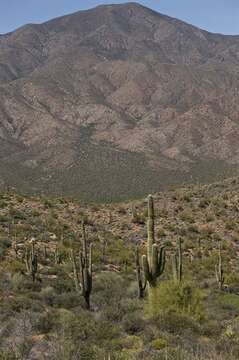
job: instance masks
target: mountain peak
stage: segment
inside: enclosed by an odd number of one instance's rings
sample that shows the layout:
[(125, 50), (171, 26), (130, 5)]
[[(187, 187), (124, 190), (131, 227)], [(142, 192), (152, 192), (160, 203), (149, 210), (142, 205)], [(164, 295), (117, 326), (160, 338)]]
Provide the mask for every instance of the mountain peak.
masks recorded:
[(0, 186), (6, 184), (13, 185), (22, 190), (41, 191), (46, 189), (51, 193), (63, 192), (90, 199), (105, 199), (137, 196), (156, 191), (167, 185), (182, 181), (198, 179), (207, 180), (219, 173), (232, 172), (239, 161), (238, 149), (239, 133), (238, 115), (239, 109), (239, 98), (238, 94), (239, 38), (211, 34), (178, 20), (159, 14), (136, 3), (106, 5), (58, 18), (39, 25), (29, 25), (0, 38), (1, 63), (0, 68)]

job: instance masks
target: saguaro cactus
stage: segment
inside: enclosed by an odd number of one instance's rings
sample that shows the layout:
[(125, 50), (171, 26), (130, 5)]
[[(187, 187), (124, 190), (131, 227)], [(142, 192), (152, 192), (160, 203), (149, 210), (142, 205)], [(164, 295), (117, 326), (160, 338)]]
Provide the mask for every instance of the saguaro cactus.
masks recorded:
[(77, 265), (76, 257), (72, 248), (71, 253), (71, 259), (72, 263), (75, 286), (76, 291), (80, 293), (84, 297), (87, 309), (90, 309), (90, 297), (92, 289), (92, 244), (89, 246), (87, 246), (87, 241), (84, 222), (82, 222), (82, 227), (83, 247), (83, 251), (80, 252), (79, 257), (79, 264)]
[(134, 203), (132, 203), (131, 206), (131, 219), (133, 223), (136, 223), (138, 219), (136, 208)]
[(35, 239), (31, 239), (31, 244), (30, 248), (28, 247), (26, 247), (25, 254), (25, 262), (27, 271), (29, 275), (31, 275), (33, 282), (35, 282), (37, 272), (38, 268), (38, 259), (37, 255), (35, 251)]
[(55, 249), (54, 254), (54, 261), (55, 265), (61, 264), (63, 259), (63, 256), (59, 249), (58, 245)]
[(18, 249), (19, 251), (17, 243), (17, 237), (15, 233), (13, 240), (12, 241), (12, 248), (15, 254), (15, 258), (17, 259), (18, 255)]
[(139, 254), (139, 249), (137, 245), (135, 257), (136, 267), (136, 271), (138, 287), (138, 298), (141, 299), (144, 297), (144, 293), (146, 286), (147, 283), (145, 279), (143, 279), (143, 278), (140, 265)]
[(216, 281), (217, 281), (219, 290), (221, 290), (223, 289), (224, 281), (225, 281), (224, 276), (224, 272), (222, 264), (221, 248), (221, 244), (219, 243), (218, 259), (218, 263), (215, 265), (215, 269)]
[(44, 260), (47, 261), (48, 256), (47, 247), (45, 244), (43, 249), (44, 253)]
[(147, 232), (148, 236), (147, 245), (147, 255), (142, 255), (142, 259), (144, 274), (145, 279), (149, 284), (152, 287), (156, 286), (157, 280), (162, 274), (164, 270), (165, 266), (165, 250), (163, 246), (159, 248), (155, 243), (154, 215), (154, 204), (152, 195), (148, 195), (148, 209)]
[(183, 270), (182, 267), (182, 240), (180, 237), (177, 242), (177, 248), (176, 252), (172, 258), (173, 276), (175, 282), (181, 282), (182, 280), (182, 274)]

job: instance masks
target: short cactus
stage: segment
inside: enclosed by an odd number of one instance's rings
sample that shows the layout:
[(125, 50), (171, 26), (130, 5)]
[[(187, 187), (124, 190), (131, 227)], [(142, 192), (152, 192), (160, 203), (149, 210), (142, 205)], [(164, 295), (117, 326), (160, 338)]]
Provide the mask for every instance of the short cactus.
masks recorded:
[(156, 286), (157, 282), (157, 279), (161, 276), (164, 271), (165, 265), (165, 250), (163, 246), (159, 248), (155, 243), (155, 237), (154, 214), (154, 204), (152, 195), (148, 195), (148, 209), (147, 232), (148, 236), (147, 247), (147, 255), (142, 255), (142, 260), (144, 275), (145, 279), (149, 284), (152, 287)]

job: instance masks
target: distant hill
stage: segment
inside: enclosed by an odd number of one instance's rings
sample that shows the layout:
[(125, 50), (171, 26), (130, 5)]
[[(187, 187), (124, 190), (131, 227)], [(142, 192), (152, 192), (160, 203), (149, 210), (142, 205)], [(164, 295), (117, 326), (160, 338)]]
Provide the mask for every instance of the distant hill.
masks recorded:
[(29, 24), (0, 38), (0, 186), (14, 186), (23, 191), (70, 195), (92, 200), (106, 200), (138, 197), (146, 193), (159, 190), (166, 186), (185, 181), (209, 181), (217, 176), (224, 176), (236, 172), (239, 161), (239, 36), (228, 36), (212, 34), (134, 3), (103, 6), (55, 19), (40, 25)]

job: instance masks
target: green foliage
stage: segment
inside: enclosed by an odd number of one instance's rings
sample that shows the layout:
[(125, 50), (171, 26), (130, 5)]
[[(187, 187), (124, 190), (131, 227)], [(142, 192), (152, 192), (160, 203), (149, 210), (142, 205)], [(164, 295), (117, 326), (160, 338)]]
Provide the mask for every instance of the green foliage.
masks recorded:
[(23, 275), (21, 273), (17, 272), (16, 274), (15, 272), (11, 278), (11, 284), (12, 288), (14, 291), (18, 291), (21, 290), (24, 285), (25, 281), (25, 279)]
[(9, 216), (8, 216), (4, 214), (0, 214), (0, 224), (8, 223), (9, 221)]
[(231, 285), (239, 284), (239, 273), (235, 272), (230, 273), (225, 275), (225, 280), (226, 284)]
[(101, 348), (105, 346), (107, 348), (111, 348), (111, 344), (113, 344), (113, 341), (118, 338), (120, 333), (118, 328), (112, 323), (107, 322), (101, 319), (101, 321), (97, 321), (91, 313), (86, 311), (82, 311), (79, 315), (74, 314), (73, 312), (64, 310), (60, 310), (57, 317), (56, 322), (56, 327), (61, 338), (67, 344), (73, 345), (75, 352), (79, 352), (83, 344), (88, 346), (90, 349), (92, 346), (92, 341), (94, 341), (94, 345)]
[(5, 237), (3, 237), (1, 238), (0, 236), (0, 257), (3, 257), (6, 253), (7, 249), (10, 248), (11, 244), (11, 241)]
[(14, 275), (16, 273), (22, 273), (26, 270), (25, 269), (24, 263), (17, 259), (10, 259), (12, 260), (8, 262), (4, 265), (6, 266), (5, 269), (12, 275)]
[(195, 222), (194, 218), (191, 213), (185, 211), (180, 214), (180, 219), (184, 222), (189, 223), (193, 223)]
[(166, 346), (167, 348), (167, 344), (168, 344), (166, 340), (162, 338), (158, 338), (154, 340), (151, 343), (152, 348), (156, 350), (161, 350), (165, 348)]
[(48, 199), (44, 199), (43, 201), (43, 205), (45, 209), (49, 209), (53, 207), (53, 205), (52, 201)]
[(200, 201), (198, 206), (203, 209), (207, 208), (209, 206), (210, 202), (210, 200), (205, 198), (202, 198)]
[(9, 213), (10, 217), (14, 219), (15, 220), (26, 220), (26, 214), (24, 212), (17, 209), (11, 207), (9, 211)]
[(149, 289), (149, 294), (148, 301), (146, 307), (146, 312), (151, 316), (159, 315), (163, 312), (169, 313), (172, 312), (189, 315), (198, 319), (202, 319), (204, 315), (203, 306), (203, 295), (202, 291), (192, 285), (188, 283), (181, 283), (181, 284), (169, 281), (160, 284), (155, 288)]
[(164, 229), (160, 227), (160, 228), (157, 229), (157, 234), (158, 238), (165, 237), (166, 235), (165, 230)]
[(230, 309), (235, 310), (238, 314), (239, 316), (239, 297), (237, 294), (223, 293), (219, 295), (217, 300), (220, 305), (225, 309)]
[(143, 320), (139, 315), (138, 312), (134, 312), (136, 313), (127, 313), (124, 317), (122, 321), (122, 324), (124, 329), (126, 333), (130, 335), (134, 335), (138, 333), (143, 331), (145, 324)]

